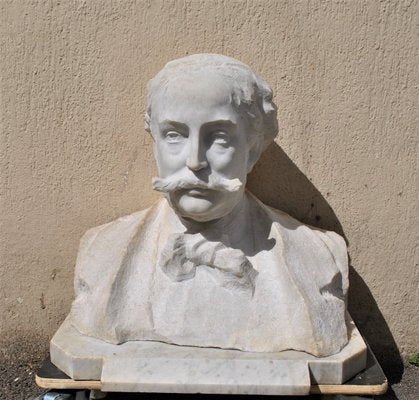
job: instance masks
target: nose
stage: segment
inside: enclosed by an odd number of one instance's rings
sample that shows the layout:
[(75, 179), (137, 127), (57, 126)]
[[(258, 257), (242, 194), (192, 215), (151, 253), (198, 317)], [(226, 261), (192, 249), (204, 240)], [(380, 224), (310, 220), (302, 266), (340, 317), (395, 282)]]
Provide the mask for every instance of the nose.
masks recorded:
[(189, 169), (193, 171), (198, 171), (204, 169), (208, 167), (208, 163), (205, 157), (203, 147), (201, 143), (200, 137), (199, 133), (195, 135), (190, 135), (189, 146), (189, 153), (187, 159), (186, 164)]

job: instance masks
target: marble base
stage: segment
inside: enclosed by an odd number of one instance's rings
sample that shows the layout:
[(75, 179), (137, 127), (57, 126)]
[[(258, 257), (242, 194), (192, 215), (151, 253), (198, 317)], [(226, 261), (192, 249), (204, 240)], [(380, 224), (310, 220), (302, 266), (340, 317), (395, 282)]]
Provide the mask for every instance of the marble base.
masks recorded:
[(221, 349), (180, 346), (157, 342), (138, 341), (115, 345), (80, 334), (66, 319), (53, 338), (50, 348), (52, 362), (74, 380), (100, 380), (102, 391), (113, 392), (208, 393), (229, 394), (290, 395), (304, 395), (309, 393), (311, 384), (341, 384), (366, 367), (367, 348), (359, 332), (352, 321), (348, 322), (350, 337), (348, 345), (340, 352), (329, 357), (317, 358), (306, 353), (294, 351), (286, 351), (278, 353), (255, 353)]

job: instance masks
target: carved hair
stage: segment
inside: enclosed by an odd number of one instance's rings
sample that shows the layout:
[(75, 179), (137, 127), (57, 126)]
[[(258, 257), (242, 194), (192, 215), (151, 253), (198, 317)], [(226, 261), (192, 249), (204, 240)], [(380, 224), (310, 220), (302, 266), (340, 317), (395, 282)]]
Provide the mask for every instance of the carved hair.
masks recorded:
[(248, 138), (256, 145), (256, 159), (260, 154), (276, 137), (278, 129), (276, 112), (277, 108), (272, 99), (272, 90), (268, 83), (253, 72), (249, 66), (235, 59), (221, 55), (213, 54), (197, 54), (170, 61), (148, 84), (147, 108), (145, 116), (145, 128), (149, 133), (153, 99), (160, 90), (170, 84), (172, 79), (180, 74), (205, 73), (216, 73), (231, 84), (231, 96), (233, 105), (240, 111), (245, 113), (252, 127), (252, 138)]

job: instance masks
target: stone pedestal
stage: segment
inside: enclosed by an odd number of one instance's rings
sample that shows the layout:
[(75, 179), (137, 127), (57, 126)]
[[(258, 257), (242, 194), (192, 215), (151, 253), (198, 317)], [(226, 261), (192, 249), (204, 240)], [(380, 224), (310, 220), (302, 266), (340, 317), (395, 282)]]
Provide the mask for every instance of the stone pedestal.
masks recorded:
[(108, 392), (132, 392), (246, 394), (285, 395), (304, 395), (310, 393), (310, 386), (314, 384), (341, 384), (366, 367), (367, 348), (359, 332), (352, 321), (348, 321), (349, 343), (338, 353), (329, 357), (317, 358), (304, 352), (288, 351), (276, 353), (256, 353), (210, 348), (179, 346), (149, 341), (128, 342), (121, 345), (113, 345), (81, 334), (66, 320), (51, 340), (51, 361), (74, 380), (96, 380), (101, 382), (101, 390)]

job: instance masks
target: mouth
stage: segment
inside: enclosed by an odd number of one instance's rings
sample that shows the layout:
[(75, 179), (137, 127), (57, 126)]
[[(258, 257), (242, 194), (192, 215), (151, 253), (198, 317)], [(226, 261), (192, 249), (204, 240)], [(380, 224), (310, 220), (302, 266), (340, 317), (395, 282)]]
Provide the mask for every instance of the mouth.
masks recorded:
[(193, 188), (189, 189), (186, 189), (185, 191), (187, 195), (194, 197), (206, 197), (208, 196), (210, 191), (209, 189), (197, 188)]

